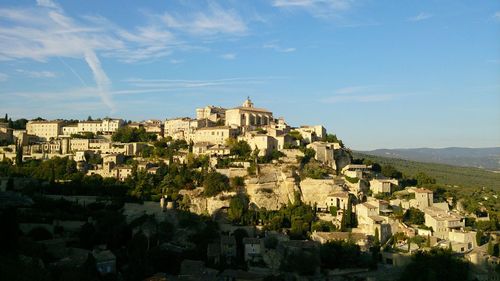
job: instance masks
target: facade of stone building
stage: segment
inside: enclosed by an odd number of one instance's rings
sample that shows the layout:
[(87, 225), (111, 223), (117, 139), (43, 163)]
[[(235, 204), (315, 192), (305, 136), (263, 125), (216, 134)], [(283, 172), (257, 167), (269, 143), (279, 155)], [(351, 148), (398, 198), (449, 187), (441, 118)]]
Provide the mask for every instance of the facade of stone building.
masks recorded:
[(242, 106), (226, 110), (225, 122), (226, 126), (230, 126), (247, 127), (252, 126), (259, 127), (267, 125), (273, 122), (273, 113), (265, 109), (259, 108), (255, 108), (254, 105), (249, 98), (243, 103)]
[(29, 121), (26, 125), (27, 134), (36, 136), (40, 139), (45, 140), (55, 139), (62, 133), (62, 129), (63, 121)]

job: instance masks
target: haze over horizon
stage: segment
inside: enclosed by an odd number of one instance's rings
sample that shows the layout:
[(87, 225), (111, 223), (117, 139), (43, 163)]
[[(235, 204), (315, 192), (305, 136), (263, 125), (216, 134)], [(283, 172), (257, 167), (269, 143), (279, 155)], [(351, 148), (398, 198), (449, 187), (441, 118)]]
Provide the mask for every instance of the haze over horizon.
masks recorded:
[(49, 118), (83, 119), (109, 116), (135, 120), (194, 116), (196, 107), (210, 105), (237, 107), (249, 95), (257, 107), (267, 108), (293, 126), (321, 124), (344, 141), (348, 147), (358, 150), (369, 150), (383, 148), (500, 147), (500, 2), (490, 1), (434, 1), (304, 0), (188, 2), (176, 1), (96, 1), (7, 0), (0, 3), (0, 117), (7, 112), (11, 118)]

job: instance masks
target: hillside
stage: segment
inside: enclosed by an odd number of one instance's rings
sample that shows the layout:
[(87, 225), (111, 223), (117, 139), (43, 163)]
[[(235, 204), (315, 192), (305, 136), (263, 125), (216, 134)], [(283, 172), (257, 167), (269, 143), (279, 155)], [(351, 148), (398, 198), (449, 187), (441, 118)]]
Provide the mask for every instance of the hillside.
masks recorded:
[(429, 148), (399, 149), (380, 149), (369, 151), (360, 151), (360, 153), (385, 157), (402, 159), (420, 162), (425, 162), (446, 164), (456, 166), (472, 167), (481, 168), (488, 170), (500, 171), (500, 147), (484, 148), (472, 148), (451, 147), (447, 148), (441, 148), (437, 149)]
[(470, 167), (462, 167), (443, 164), (419, 162), (401, 159), (387, 157), (375, 156), (357, 152), (353, 152), (353, 157), (369, 159), (382, 165), (391, 165), (402, 172), (405, 176), (413, 176), (419, 172), (423, 172), (428, 175), (436, 179), (438, 184), (447, 185), (449, 189), (458, 190), (471, 190), (483, 187), (492, 188), (500, 192), (500, 173), (493, 172), (482, 169)]

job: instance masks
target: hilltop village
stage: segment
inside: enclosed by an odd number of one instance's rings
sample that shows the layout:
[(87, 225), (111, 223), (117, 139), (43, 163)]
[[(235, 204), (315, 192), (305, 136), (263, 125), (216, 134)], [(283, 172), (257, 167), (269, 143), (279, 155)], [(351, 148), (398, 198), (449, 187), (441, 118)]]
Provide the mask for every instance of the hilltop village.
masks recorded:
[[(350, 151), (335, 134), (328, 133), (322, 125), (291, 126), (282, 118), (275, 118), (271, 111), (256, 107), (248, 97), (241, 106), (229, 109), (211, 106), (196, 109), (196, 119), (191, 117), (134, 122), (111, 118), (80, 120), (44, 120), (40, 118), (17, 125), (6, 117), (0, 127), (0, 208), (5, 231), (1, 240), (6, 253), (2, 257), (2, 266), (13, 268), (18, 272), (27, 268), (36, 269), (34, 275), (24, 280), (413, 280), (413, 274), (421, 274), (422, 266), (439, 280), (499, 280), (499, 244), (498, 219), (490, 216), (487, 209), (472, 213), (456, 198), (442, 191), (422, 187), (434, 180), (423, 174), (410, 180), (392, 167), (353, 158)], [(433, 260), (449, 262), (448, 266), (433, 271)]]

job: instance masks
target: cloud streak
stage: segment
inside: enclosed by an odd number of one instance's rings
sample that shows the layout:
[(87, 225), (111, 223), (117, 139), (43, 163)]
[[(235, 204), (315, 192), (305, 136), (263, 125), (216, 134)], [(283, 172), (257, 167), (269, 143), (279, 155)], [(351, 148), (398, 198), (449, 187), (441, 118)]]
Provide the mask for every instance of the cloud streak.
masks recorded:
[(352, 0), (276, 0), (273, 2), (273, 6), (280, 9), (295, 10), (304, 10), (311, 14), (312, 16), (321, 18), (325, 18), (336, 17), (340, 12), (349, 10), (351, 8), (354, 1)]
[(182, 32), (197, 35), (216, 35), (221, 34), (244, 35), (248, 29), (246, 24), (238, 14), (236, 11), (223, 9), (215, 3), (211, 3), (206, 11), (202, 12), (198, 12), (186, 15), (180, 15), (167, 12), (160, 16), (161, 20), (170, 28), (182, 31)]
[(414, 16), (408, 18), (407, 20), (411, 22), (418, 22), (426, 20), (431, 18), (434, 15), (424, 12), (422, 12)]
[[(0, 13), (13, 26), (9, 28), (0, 28), (0, 58), (5, 60), (22, 59), (31, 59), (42, 62), (54, 57), (62, 57), (83, 58), (92, 72), (102, 101), (112, 112), (115, 108), (109, 91), (111, 82), (104, 71), (94, 50), (115, 48), (120, 46), (120, 42), (106, 36), (102, 37), (94, 32), (95, 29), (81, 26), (65, 14), (60, 6), (50, 0), (38, 0), (39, 9), (0, 9)], [(51, 77), (51, 73), (47, 72), (43, 73), (28, 72), (31, 76), (46, 77)]]
[(53, 78), (57, 77), (57, 74), (53, 72), (49, 71), (30, 71), (22, 69), (16, 69), (16, 72), (20, 73), (32, 78)]
[(498, 11), (496, 12), (495, 13), (493, 16), (493, 19), (498, 22), (500, 22), (500, 11)]
[(296, 48), (290, 47), (282, 47), (276, 43), (266, 43), (268, 44), (264, 44), (263, 47), (265, 49), (271, 49), (278, 52), (284, 53), (288, 53), (296, 51)]
[(394, 99), (398, 97), (398, 95), (387, 93), (380, 94), (375, 89), (382, 87), (378, 85), (372, 85), (370, 86), (352, 86), (340, 88), (333, 91), (334, 95), (330, 97), (323, 99), (322, 102), (331, 103), (346, 103), (350, 102), (365, 103), (378, 102), (389, 101)]
[(222, 59), (229, 60), (234, 60), (236, 58), (236, 54), (234, 53), (227, 53), (225, 54), (224, 54), (220, 56)]

